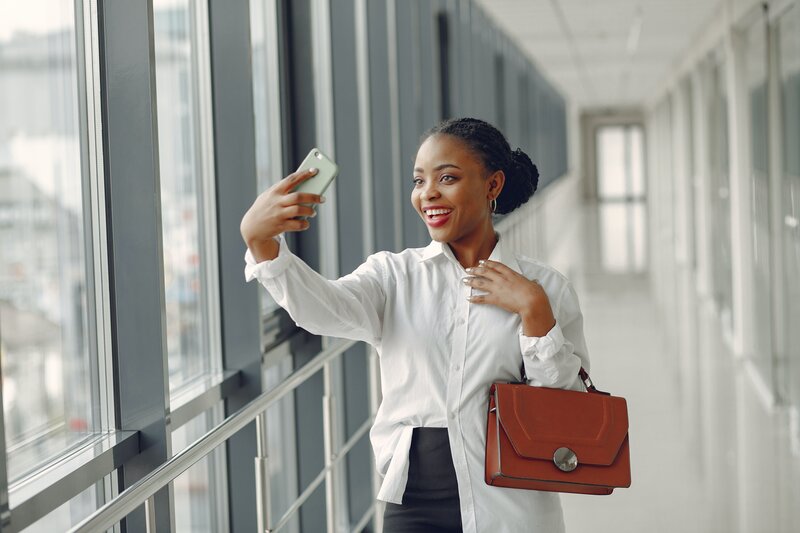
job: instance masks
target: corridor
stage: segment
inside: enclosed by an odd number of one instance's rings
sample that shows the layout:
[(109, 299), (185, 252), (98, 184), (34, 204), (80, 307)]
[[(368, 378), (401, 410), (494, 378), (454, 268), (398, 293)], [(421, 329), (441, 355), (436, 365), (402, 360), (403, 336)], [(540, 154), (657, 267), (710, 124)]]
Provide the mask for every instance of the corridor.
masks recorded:
[[(660, 313), (647, 271), (609, 271), (604, 262), (603, 242), (626, 241), (622, 235), (603, 235), (609, 224), (600, 223), (605, 209), (620, 217), (620, 205), (585, 202), (580, 207), (581, 227), (570, 242), (575, 260), (575, 281), (582, 304), (594, 383), (598, 388), (626, 398), (629, 408), (632, 486), (605, 497), (564, 494), (562, 499), (568, 531), (591, 531), (595, 533), (675, 532), (688, 533), (724, 533), (737, 530), (750, 533), (771, 533), (782, 531), (779, 519), (800, 528), (800, 517), (794, 502), (800, 501), (797, 463), (788, 444), (788, 432), (769, 428), (790, 426), (789, 414), (774, 407), (764, 407), (768, 399), (754, 391), (746, 364), (736, 361), (714, 317), (713, 305), (699, 297), (692, 287), (680, 287), (675, 295), (685, 295), (686, 314), (675, 324)], [(679, 352), (679, 330), (697, 336), (685, 353)], [(637, 231), (625, 223), (613, 225)], [(682, 362), (692, 370), (681, 373)]]

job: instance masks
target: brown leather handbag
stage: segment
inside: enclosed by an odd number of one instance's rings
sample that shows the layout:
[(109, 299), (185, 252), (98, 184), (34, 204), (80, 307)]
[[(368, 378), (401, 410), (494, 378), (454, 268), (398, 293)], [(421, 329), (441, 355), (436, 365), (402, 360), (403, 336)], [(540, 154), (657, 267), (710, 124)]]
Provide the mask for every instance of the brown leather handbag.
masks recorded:
[(547, 491), (604, 495), (611, 494), (615, 488), (629, 487), (631, 482), (628, 434), (627, 400), (596, 389), (582, 367), (579, 373), (588, 392), (532, 386), (525, 384), (524, 374), (522, 383), (494, 383), (490, 390), (485, 463), (485, 479), (487, 484), (496, 486)]

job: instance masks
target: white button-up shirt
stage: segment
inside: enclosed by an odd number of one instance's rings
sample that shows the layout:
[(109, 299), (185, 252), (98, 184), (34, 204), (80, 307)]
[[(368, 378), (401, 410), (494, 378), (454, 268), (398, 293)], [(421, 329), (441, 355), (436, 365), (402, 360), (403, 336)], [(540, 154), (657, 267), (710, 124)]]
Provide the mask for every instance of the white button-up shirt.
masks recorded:
[(311, 333), (363, 341), (375, 346), (379, 355), (383, 398), (370, 434), (378, 470), (384, 478), (377, 499), (401, 504), (407, 480), (411, 438), (414, 427), (447, 427), (458, 485), (463, 532), (560, 532), (565, 527), (558, 493), (494, 487), (484, 483), (484, 469), (488, 395), (492, 382), (519, 380), (523, 361), (529, 385), (584, 390), (577, 372), (582, 365), (589, 372), (589, 363), (577, 293), (567, 278), (548, 265), (513, 253), (500, 238), (489, 259), (502, 263), (530, 279), (538, 279), (549, 298), (557, 324), (543, 337), (523, 336), (520, 316), (492, 305), (469, 303), (467, 296), (482, 293), (460, 282), (467, 275), (448, 245), (433, 240), (426, 248), (407, 249), (399, 253), (381, 252), (372, 255), (353, 272), (336, 280), (327, 280), (290, 251), (282, 234), (277, 258), (256, 264), (249, 250), (246, 254), (246, 280), (258, 279), (281, 307), (285, 308), (298, 325)]

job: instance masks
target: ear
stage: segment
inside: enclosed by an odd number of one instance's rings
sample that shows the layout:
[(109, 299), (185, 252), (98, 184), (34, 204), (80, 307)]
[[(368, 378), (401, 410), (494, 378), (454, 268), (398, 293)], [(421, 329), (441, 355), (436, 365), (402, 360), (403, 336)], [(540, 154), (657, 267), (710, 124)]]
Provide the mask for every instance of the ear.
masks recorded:
[(505, 175), (502, 170), (498, 170), (490, 175), (487, 180), (487, 185), (488, 189), (487, 191), (489, 198), (497, 198), (502, 190), (505, 182)]

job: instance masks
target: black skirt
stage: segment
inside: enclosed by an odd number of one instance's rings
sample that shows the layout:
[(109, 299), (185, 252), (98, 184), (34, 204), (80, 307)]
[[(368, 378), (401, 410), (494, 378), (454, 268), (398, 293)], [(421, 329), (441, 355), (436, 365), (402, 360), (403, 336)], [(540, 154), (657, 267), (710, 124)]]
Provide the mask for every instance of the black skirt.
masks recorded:
[(418, 532), (433, 533), (454, 533), (462, 531), (457, 481), (450, 448), (447, 428), (414, 428), (409, 455), (409, 465), (408, 480), (401, 505), (386, 502), (383, 533), (414, 533)]

